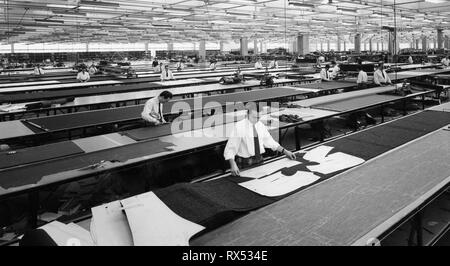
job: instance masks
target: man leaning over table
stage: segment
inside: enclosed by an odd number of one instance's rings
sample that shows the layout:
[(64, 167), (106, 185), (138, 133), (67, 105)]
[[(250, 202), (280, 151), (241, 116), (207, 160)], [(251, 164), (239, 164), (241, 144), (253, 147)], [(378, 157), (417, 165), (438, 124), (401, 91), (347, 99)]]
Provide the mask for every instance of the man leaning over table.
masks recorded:
[(224, 151), (224, 158), (229, 161), (232, 175), (236, 176), (240, 176), (240, 168), (248, 167), (262, 162), (262, 155), (265, 151), (265, 148), (267, 148), (283, 153), (290, 159), (295, 160), (296, 158), (295, 154), (284, 148), (277, 142), (273, 138), (270, 134), (267, 128), (259, 119), (259, 113), (254, 105), (247, 105), (247, 113), (244, 119), (236, 123), (234, 128), (229, 138)]

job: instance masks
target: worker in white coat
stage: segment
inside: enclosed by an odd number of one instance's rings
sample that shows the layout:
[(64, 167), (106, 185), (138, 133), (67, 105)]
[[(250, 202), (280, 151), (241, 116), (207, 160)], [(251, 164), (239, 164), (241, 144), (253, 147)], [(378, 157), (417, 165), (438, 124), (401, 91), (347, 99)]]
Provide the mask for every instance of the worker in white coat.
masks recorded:
[(296, 155), (282, 147), (270, 134), (267, 128), (259, 119), (259, 114), (255, 105), (247, 105), (247, 114), (244, 119), (236, 123), (224, 150), (224, 156), (225, 160), (229, 161), (231, 169), (231, 175), (240, 176), (239, 168), (247, 167), (262, 162), (262, 155), (265, 151), (266, 148), (283, 153), (289, 158), (293, 160), (296, 160)]
[(165, 65), (165, 66), (162, 72), (161, 71), (161, 75), (160, 77), (161, 81), (173, 80), (175, 79), (171, 70), (170, 70), (168, 65)]
[(363, 70), (361, 65), (358, 65), (357, 69), (358, 69), (357, 85), (358, 89), (366, 89), (367, 87), (368, 81), (368, 77), (367, 73)]
[(383, 86), (387, 85), (392, 84), (392, 83), (389, 77), (384, 69), (384, 65), (382, 64), (380, 64), (378, 68), (374, 73), (374, 83), (379, 86)]
[(162, 124), (167, 123), (164, 118), (163, 113), (163, 104), (166, 103), (171, 100), (173, 96), (171, 92), (167, 91), (163, 91), (159, 96), (151, 98), (145, 103), (144, 108), (141, 114), (142, 119), (144, 119), (148, 124), (153, 125), (153, 126)]
[(322, 81), (331, 81), (331, 75), (329, 71), (330, 67), (328, 64), (323, 68), (322, 68), (320, 73), (320, 77)]

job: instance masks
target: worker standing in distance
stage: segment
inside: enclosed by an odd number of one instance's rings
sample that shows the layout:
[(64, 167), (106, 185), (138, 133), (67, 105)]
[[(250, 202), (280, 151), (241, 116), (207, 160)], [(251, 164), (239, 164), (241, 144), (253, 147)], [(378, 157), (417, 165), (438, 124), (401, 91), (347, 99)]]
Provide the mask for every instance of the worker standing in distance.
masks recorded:
[(275, 59), (271, 61), (269, 65), (269, 68), (272, 69), (278, 69), (279, 66), (277, 60)]
[(164, 104), (171, 100), (173, 96), (171, 92), (167, 91), (164, 91), (159, 94), (159, 96), (151, 98), (145, 103), (144, 108), (141, 114), (141, 117), (150, 125), (154, 126), (162, 124), (167, 123), (164, 118), (163, 113), (163, 104)]
[(366, 89), (367, 87), (368, 80), (368, 76), (366, 72), (363, 69), (361, 65), (359, 65), (357, 66), (358, 72), (357, 85), (358, 89)]
[(255, 63), (254, 67), (256, 68), (254, 69), (263, 69), (263, 66), (260, 58), (258, 58), (258, 59)]
[(175, 79), (171, 70), (170, 70), (168, 65), (165, 65), (165, 66), (160, 76), (161, 82), (168, 80), (173, 80)]
[(82, 68), (82, 69), (77, 75), (77, 79), (78, 81), (83, 83), (88, 81), (90, 80), (90, 76), (86, 69), (87, 68)]
[(331, 81), (330, 73), (329, 72), (330, 66), (328, 64), (323, 68), (322, 68), (320, 73), (320, 77), (322, 81)]

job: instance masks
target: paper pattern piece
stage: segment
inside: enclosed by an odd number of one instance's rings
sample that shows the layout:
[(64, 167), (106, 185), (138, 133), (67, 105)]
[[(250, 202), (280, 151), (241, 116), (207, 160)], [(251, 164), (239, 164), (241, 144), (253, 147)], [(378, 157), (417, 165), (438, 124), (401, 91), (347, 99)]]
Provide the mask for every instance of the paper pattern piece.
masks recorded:
[(331, 147), (323, 145), (324, 146), (320, 146), (309, 151), (305, 154), (303, 158), (306, 160), (319, 163), (325, 160), (325, 159), (327, 155), (333, 148), (334, 147)]
[(273, 173), (281, 169), (294, 166), (295, 165), (299, 164), (299, 162), (297, 161), (285, 158), (273, 162), (262, 165), (261, 166), (250, 169), (240, 172), (240, 176), (244, 177), (253, 178), (259, 178), (271, 173)]
[(181, 245), (188, 246), (191, 237), (204, 229), (204, 227), (189, 221), (177, 215), (169, 208), (152, 192), (149, 192), (122, 200), (121, 202), (128, 218), (128, 222), (132, 232), (133, 240), (135, 246), (177, 246)]
[(357, 157), (340, 152), (331, 154), (324, 159), (326, 160), (321, 161), (319, 165), (307, 166), (310, 171), (317, 172), (323, 174), (330, 174), (334, 172), (340, 171), (348, 168), (356, 166), (365, 162), (365, 160)]
[(280, 171), (270, 176), (245, 182), (238, 184), (244, 187), (259, 194), (270, 197), (274, 197), (281, 196), (313, 183), (313, 182), (317, 181), (320, 177), (310, 172), (298, 171), (295, 175), (289, 176), (283, 175)]
[(122, 206), (119, 200), (92, 208), (92, 215), (91, 226), (90, 228), (92, 237), (96, 245), (103, 246), (133, 246), (133, 241), (131, 231), (125, 214), (122, 210)]
[[(333, 147), (323, 145), (306, 152), (302, 159), (305, 161), (290, 160), (286, 158), (241, 172), (241, 176), (256, 179), (238, 184), (261, 195), (272, 197), (281, 196), (313, 183), (322, 177), (316, 174), (326, 175), (359, 165), (365, 162), (365, 160), (357, 157), (340, 152), (329, 154)], [(297, 159), (302, 154), (297, 153)]]
[(73, 223), (68, 224), (64, 224), (58, 221), (54, 221), (43, 226), (39, 229), (43, 229), (55, 242), (59, 246), (81, 245), (82, 246), (92, 246), (94, 245), (93, 241), (89, 232), (81, 227)]

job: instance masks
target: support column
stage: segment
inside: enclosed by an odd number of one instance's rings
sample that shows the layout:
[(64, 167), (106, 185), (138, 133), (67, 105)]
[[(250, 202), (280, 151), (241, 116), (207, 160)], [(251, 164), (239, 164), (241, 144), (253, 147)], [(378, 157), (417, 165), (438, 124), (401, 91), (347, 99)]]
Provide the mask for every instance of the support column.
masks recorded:
[(377, 41), (376, 46), (377, 51), (380, 51), (380, 43), (381, 42)]
[(248, 54), (248, 42), (247, 38), (241, 38), (240, 41), (240, 54), (243, 56), (247, 56)]
[(449, 49), (449, 43), (450, 39), (449, 36), (445, 36), (444, 43), (444, 47), (445, 49)]
[(259, 48), (260, 52), (260, 53), (264, 53), (265, 52), (263, 48), (263, 41), (260, 41), (260, 50)]
[(169, 51), (173, 51), (173, 43), (171, 42), (172, 43), (167, 43), (167, 50)]
[(257, 42), (256, 38), (254, 41), (254, 55), (258, 55), (259, 53)]
[(206, 60), (206, 44), (205, 40), (201, 40), (199, 46), (199, 58), (202, 60)]
[(15, 47), (14, 43), (11, 43), (11, 54), (14, 54), (15, 52), (15, 50), (14, 47), (15, 49), (14, 45)]
[(320, 51), (323, 51), (323, 42), (321, 40), (320, 45)]
[(297, 53), (300, 55), (305, 55), (309, 53), (310, 52), (309, 45), (309, 35), (305, 34), (307, 35), (297, 35), (296, 39), (297, 45)]
[(426, 37), (422, 37), (422, 50), (425, 51), (427, 50), (428, 46), (427, 45), (427, 41)]
[(345, 52), (347, 50), (346, 45), (346, 40), (345, 42), (344, 40), (343, 45), (344, 48), (343, 48)]
[(222, 52), (224, 51), (224, 41), (219, 41), (219, 48), (220, 46), (219, 51)]
[(85, 47), (86, 52), (89, 52), (89, 43), (88, 42), (85, 44), (86, 48)]
[(145, 42), (145, 54), (149, 54), (148, 53), (149, 48), (148, 50), (149, 47), (149, 43), (147, 42)]
[(415, 42), (415, 49), (419, 49), (420, 45), (420, 39), (416, 39)]
[(337, 51), (341, 51), (341, 38), (339, 34), (337, 37)]
[(396, 54), (395, 53), (395, 39), (394, 32), (392, 31), (389, 32), (388, 47), (388, 52), (392, 55)]
[(356, 34), (354, 38), (355, 42), (354, 48), (355, 46), (355, 52), (357, 53), (361, 53), (361, 36), (358, 32), (358, 34)]
[(329, 52), (331, 50), (330, 47), (330, 41), (331, 40), (327, 39), (327, 51)]
[(370, 37), (369, 42), (369, 51), (373, 51), (372, 37), (371, 39)]

